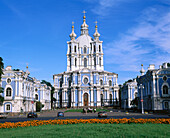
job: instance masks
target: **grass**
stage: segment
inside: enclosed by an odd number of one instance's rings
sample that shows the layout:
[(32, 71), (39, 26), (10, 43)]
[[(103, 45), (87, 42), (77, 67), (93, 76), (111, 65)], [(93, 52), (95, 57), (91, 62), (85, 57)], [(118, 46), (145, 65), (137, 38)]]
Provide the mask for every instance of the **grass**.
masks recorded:
[(165, 137), (169, 138), (170, 136), (170, 125), (164, 124), (75, 124), (73, 125), (46, 125), (34, 127), (17, 128), (7, 129), (0, 129), (0, 137), (49, 137), (89, 137), (117, 137)]
[[(70, 109), (66, 111), (64, 112), (83, 112), (83, 109)], [(109, 112), (109, 110), (105, 109), (96, 109), (96, 112), (103, 111)]]

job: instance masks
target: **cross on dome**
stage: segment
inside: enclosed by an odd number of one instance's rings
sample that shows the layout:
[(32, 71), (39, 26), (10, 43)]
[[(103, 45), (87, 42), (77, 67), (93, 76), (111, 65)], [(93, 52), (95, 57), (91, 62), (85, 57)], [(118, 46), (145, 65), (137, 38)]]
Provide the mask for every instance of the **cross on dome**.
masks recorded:
[(72, 31), (70, 35), (69, 35), (71, 39), (71, 40), (75, 40), (76, 36), (77, 36), (74, 31), (74, 21), (72, 21)]

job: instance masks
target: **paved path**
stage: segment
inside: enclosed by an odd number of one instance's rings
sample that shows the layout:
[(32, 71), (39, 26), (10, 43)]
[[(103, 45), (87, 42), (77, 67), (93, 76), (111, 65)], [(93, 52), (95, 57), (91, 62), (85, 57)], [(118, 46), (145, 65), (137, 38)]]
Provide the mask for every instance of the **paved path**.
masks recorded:
[[(51, 111), (41, 112), (38, 117), (39, 118), (26, 118), (26, 115), (18, 116), (10, 116), (6, 119), (0, 119), (0, 123), (9, 122), (20, 122), (32, 120), (42, 120), (59, 119), (92, 119), (96, 118), (99, 119), (98, 117), (98, 113), (86, 113), (88, 114), (77, 112), (68, 112), (64, 113), (64, 117), (57, 117), (57, 112), (62, 111), (67, 111), (65, 110), (53, 110), (55, 111)], [(114, 111), (116, 112), (109, 112), (107, 113), (108, 115), (107, 119), (112, 118), (118, 119), (121, 118), (170, 118), (168, 115), (151, 114), (144, 114), (144, 115), (140, 113), (131, 113), (127, 114), (124, 112), (118, 112)]]

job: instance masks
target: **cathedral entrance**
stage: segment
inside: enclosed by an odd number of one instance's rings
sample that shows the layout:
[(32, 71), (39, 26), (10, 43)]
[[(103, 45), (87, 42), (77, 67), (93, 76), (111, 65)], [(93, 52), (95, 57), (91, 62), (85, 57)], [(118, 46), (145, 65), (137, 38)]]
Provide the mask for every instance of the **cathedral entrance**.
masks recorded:
[(84, 93), (84, 106), (88, 106), (88, 94), (86, 93)]

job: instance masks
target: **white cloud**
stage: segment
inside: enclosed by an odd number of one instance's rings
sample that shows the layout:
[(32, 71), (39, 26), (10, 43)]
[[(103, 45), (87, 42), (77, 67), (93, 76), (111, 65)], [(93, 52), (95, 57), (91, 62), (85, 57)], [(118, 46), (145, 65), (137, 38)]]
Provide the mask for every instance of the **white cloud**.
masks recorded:
[(153, 7), (144, 11), (142, 16), (140, 17), (138, 25), (128, 30), (125, 34), (121, 35), (121, 38), (106, 45), (105, 47), (106, 63), (111, 64), (115, 64), (119, 65), (119, 70), (130, 71), (139, 71), (141, 62), (142, 63), (149, 64), (154, 64), (159, 65), (163, 63), (164, 62), (170, 62), (170, 12), (161, 12), (160, 14), (160, 9), (154, 8)]
[(103, 16), (107, 15), (112, 7), (118, 5), (123, 2), (132, 2), (133, 0), (130, 1), (126, 0), (83, 0), (89, 3), (94, 3), (95, 4), (93, 8), (92, 7), (92, 12), (98, 15)]

